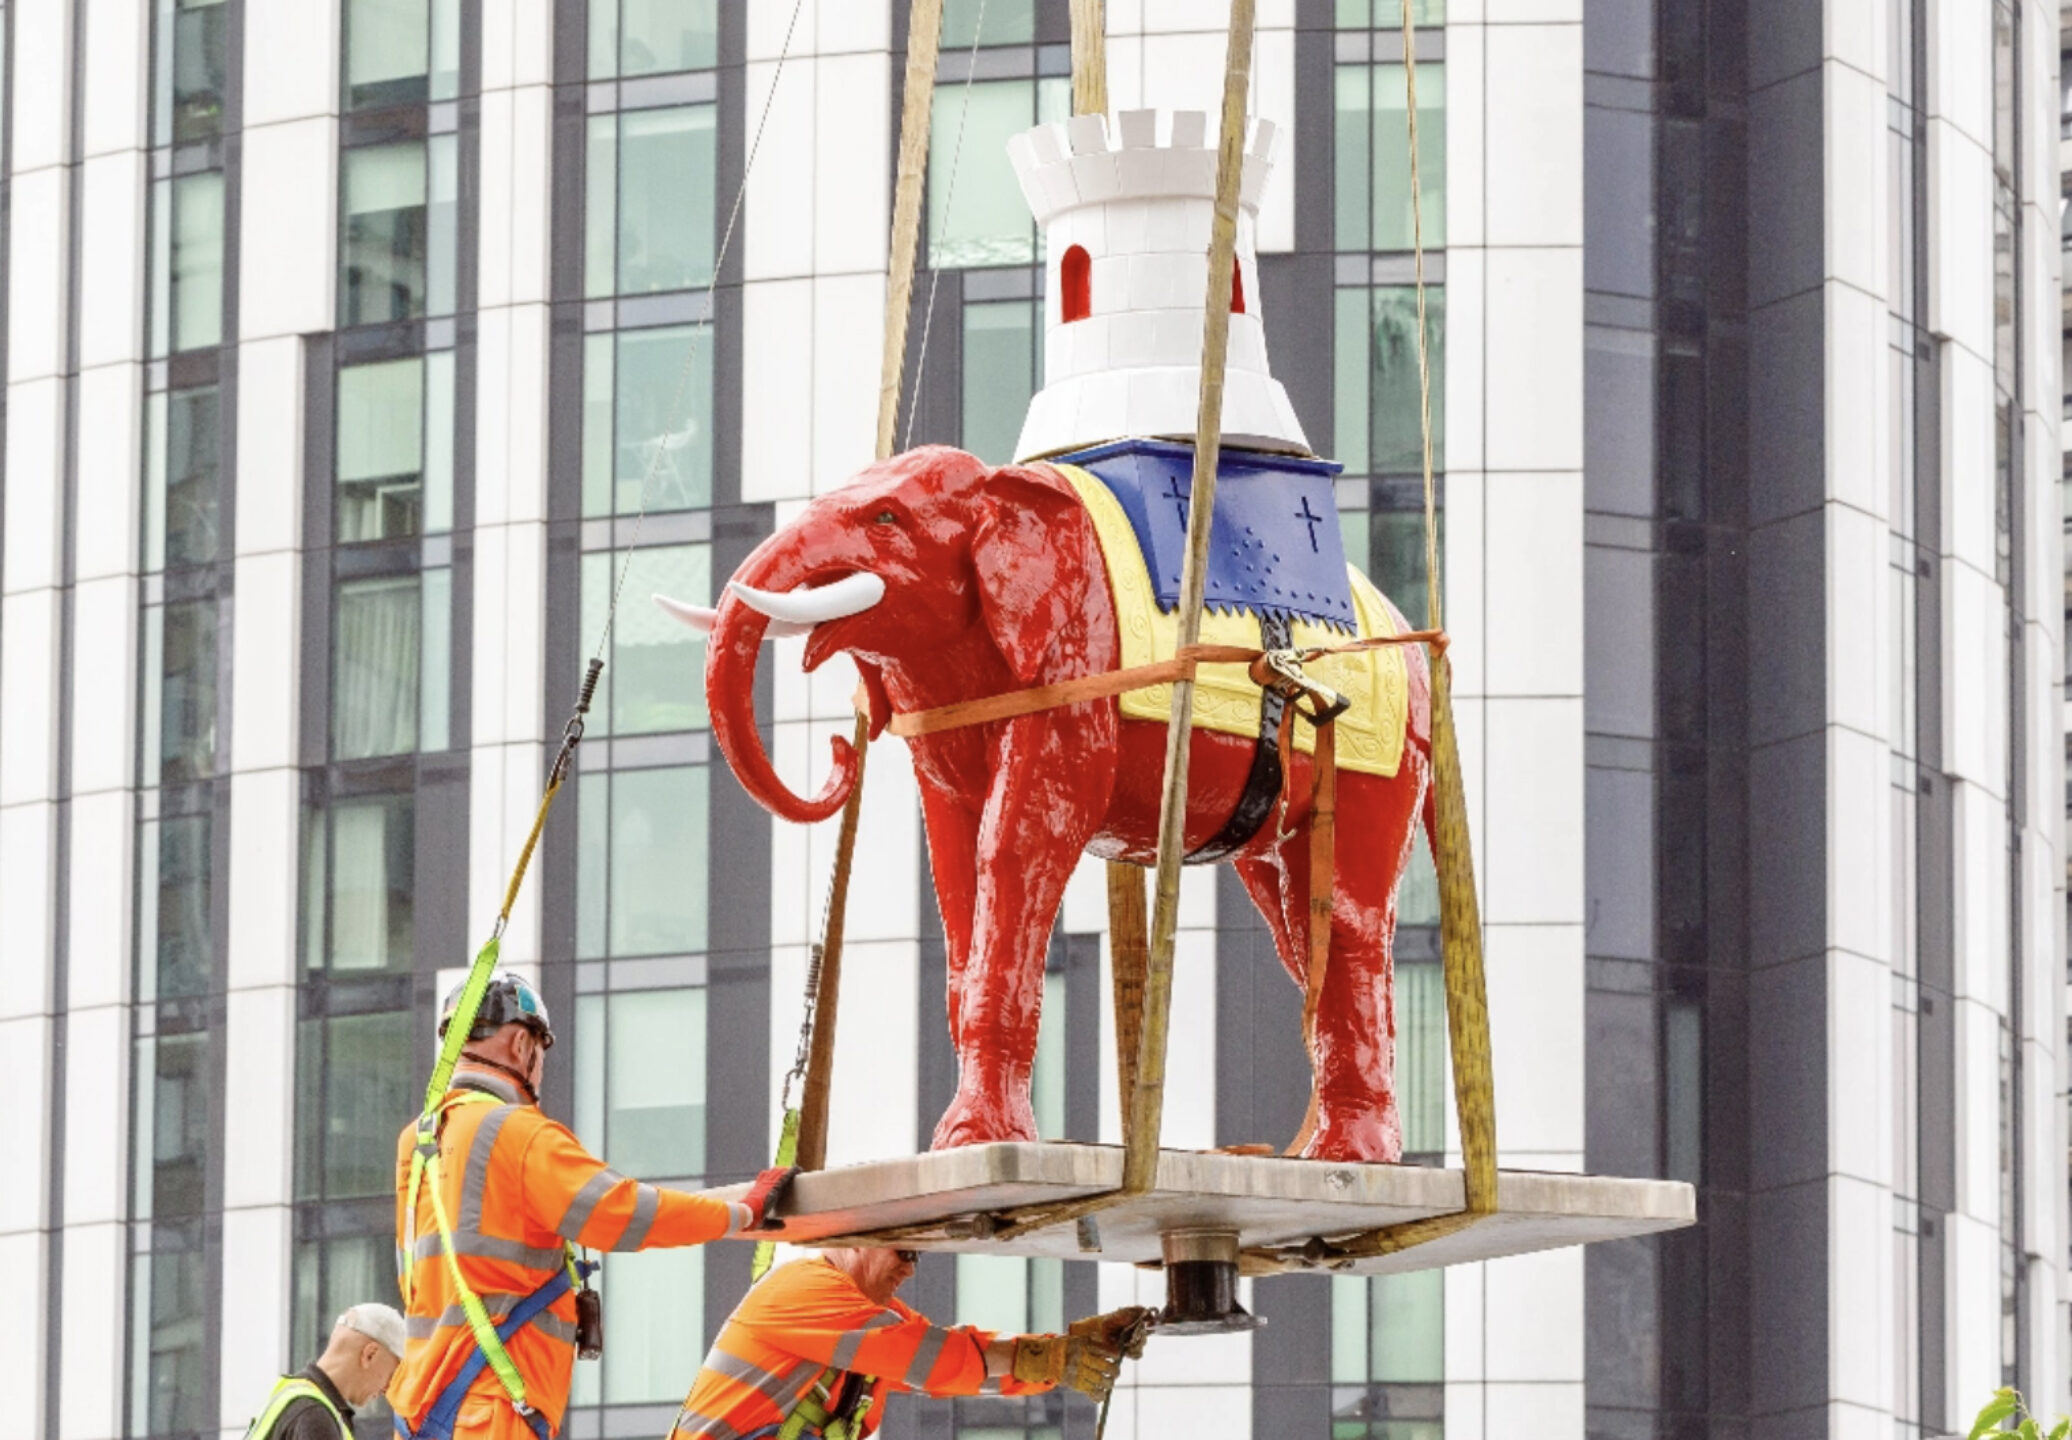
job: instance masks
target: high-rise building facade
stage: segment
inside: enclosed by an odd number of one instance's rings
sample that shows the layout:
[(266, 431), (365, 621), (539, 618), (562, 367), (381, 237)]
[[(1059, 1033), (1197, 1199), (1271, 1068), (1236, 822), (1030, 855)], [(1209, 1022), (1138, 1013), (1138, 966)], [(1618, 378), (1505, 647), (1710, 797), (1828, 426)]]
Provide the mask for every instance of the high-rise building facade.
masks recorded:
[[(772, 821), (734, 784), (706, 729), (702, 641), (648, 604), (653, 591), (706, 605), (749, 549), (872, 455), (907, 4), (891, 0), (4, 0), (0, 560), (0, 1063), (14, 1181), (0, 1187), (0, 1261), (20, 1292), (0, 1320), (0, 1435), (49, 1440), (234, 1436), (347, 1303), (392, 1295), (393, 1140), (420, 1100), (438, 998), (489, 928), (588, 656), (606, 679), (503, 948), (540, 977), (558, 1023), (545, 1105), (623, 1172), (679, 1184), (726, 1183), (767, 1164), (834, 836)], [(2061, 671), (2057, 247), (2048, 244), (2058, 19), (2041, 0), (1412, 0), (1443, 579), (1487, 942), (1504, 1163), (1693, 1181), (1701, 1224), (1678, 1235), (1390, 1278), (1292, 1277), (1246, 1286), (1263, 1331), (1156, 1344), (1116, 1398), (1112, 1436), (1936, 1436), (2006, 1383), (2067, 1410)], [(1425, 588), (1406, 52), (1399, 0), (1264, 0), (1251, 105), (1283, 130), (1252, 300), (1305, 433), (1334, 459), (1346, 550), (1418, 621)], [(1070, 106), (1066, 0), (947, 0), (899, 437), (1010, 459), (1058, 287), (1003, 147)], [(893, 740), (872, 756), (850, 912), (831, 1160), (924, 1147), (956, 1081), (945, 1033), (945, 955), (910, 771)], [(1197, 868), (1184, 881), (1166, 1143), (1286, 1143), (1307, 1095), (1298, 999), (1234, 876)], [(608, 1354), (580, 1367), (568, 1434), (660, 1436), (749, 1268), (745, 1246), (610, 1259)], [(1070, 889), (1049, 950), (1034, 1097), (1046, 1136), (1116, 1138), (1103, 876), (1090, 861)], [(1401, 895), (1395, 1023), (1408, 1159), (1455, 1155), (1432, 872), (1421, 853)], [(910, 1296), (933, 1314), (1038, 1329), (1159, 1288), (1128, 1268), (967, 1255), (926, 1259)], [(1109, 0), (1112, 105), (1216, 111), (1226, 15), (1214, 0)], [(755, 700), (778, 771), (806, 789), (852, 721), (845, 664), (803, 678), (794, 639), (767, 648)], [(1087, 1406), (997, 1399), (895, 1403), (889, 1435), (1089, 1436)]]

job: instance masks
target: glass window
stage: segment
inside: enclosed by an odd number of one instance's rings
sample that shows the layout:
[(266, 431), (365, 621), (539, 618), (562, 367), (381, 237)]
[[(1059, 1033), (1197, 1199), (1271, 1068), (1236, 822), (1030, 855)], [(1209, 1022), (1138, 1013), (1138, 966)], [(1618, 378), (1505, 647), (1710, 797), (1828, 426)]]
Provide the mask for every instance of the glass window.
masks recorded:
[(714, 261), (715, 105), (702, 104), (597, 116), (590, 121), (586, 235), (586, 289), (593, 296), (671, 292), (708, 285)]
[(417, 749), (426, 752), (446, 751), (451, 743), (452, 569), (440, 567), (423, 571), (420, 576), (421, 629), (420, 654), (420, 722)]
[(454, 98), (458, 94), (459, 0), (347, 0), (345, 23), (345, 101), (350, 111)]
[(157, 184), (154, 215), (157, 283), (152, 305), (152, 354), (164, 355), (217, 345), (221, 338), (224, 236), (224, 180), (220, 171), (204, 171)]
[(139, 909), (140, 986), (145, 1000), (189, 998), (206, 994), (214, 965), (210, 910), (212, 868), (210, 818), (206, 813), (167, 818), (142, 825), (139, 873), (146, 895)]
[(149, 572), (215, 560), (217, 547), (217, 478), (219, 463), (219, 395), (215, 386), (200, 389), (151, 393), (146, 401), (145, 569)]
[(652, 1180), (696, 1181), (705, 1171), (707, 994), (700, 988), (585, 995), (577, 1003), (577, 1127), (585, 1142), (622, 1173)]
[[(1027, 44), (1034, 41), (1036, 0), (946, 0), (943, 10), (941, 41), (942, 49), (968, 48), (976, 42), (986, 45)], [(983, 36), (978, 32), (982, 22)]]
[(697, 325), (593, 334), (586, 340), (584, 390), (584, 513), (589, 516), (638, 513), (644, 489), (649, 512), (709, 506), (712, 494), (712, 336)]
[(377, 324), (452, 311), (457, 237), (457, 161), (453, 135), (430, 139), (348, 149), (343, 154), (343, 237), (341, 247), (341, 326)]
[[(400, 1128), (421, 1102), (420, 1056), (409, 1011), (386, 1011), (301, 1021), (297, 1036), (298, 1113), (297, 1200), (330, 1200), (394, 1195), (396, 1138)], [(393, 1241), (385, 1260), (393, 1273)]]
[(135, 1220), (163, 1221), (200, 1214), (205, 1209), (214, 1067), (209, 1033), (203, 1032), (142, 1038), (137, 1046), (136, 1173)]
[(1335, 1277), (1331, 1279), (1331, 1377), (1333, 1384), (1333, 1436), (1341, 1440), (1443, 1440), (1443, 1269), (1379, 1277)]
[(134, 1334), (135, 1379), (132, 1390), (132, 1433), (161, 1436), (214, 1429), (217, 1417), (204, 1413), (214, 1363), (207, 1319), (207, 1281), (214, 1268), (203, 1224), (197, 1220), (174, 1225), (156, 1224), (150, 1227), (150, 1251), (135, 1256), (132, 1307)]
[[(423, 356), (342, 368), (338, 380), (337, 459), (337, 531), (340, 542), (390, 539), (419, 534), (424, 523), (426, 469), (425, 418), (428, 366)], [(441, 405), (448, 422), (442, 450), (446, 473), (442, 478), (448, 490), (444, 503), (450, 523), (451, 355), (437, 377), (446, 388)]]
[(1395, 1084), (1406, 1155), (1437, 1155), (1444, 1152), (1448, 1092), (1445, 1081), (1448, 1038), (1442, 968), (1436, 963), (1400, 965), (1395, 972), (1396, 1033)]
[[(704, 679), (706, 639), (651, 604), (623, 604), (614, 620), (607, 661), (592, 713), (592, 734), (623, 735), (702, 729), (707, 723)], [(628, 597), (661, 594), (695, 605), (711, 603), (710, 547), (697, 545), (645, 548), (630, 552), (594, 552), (583, 556), (581, 641), (587, 651), (601, 629), (620, 567), (628, 566), (624, 590)]]
[(418, 748), (419, 704), (422, 686), (420, 651), (421, 581), (415, 574), (341, 583), (335, 609), (333, 724), (333, 758), (349, 760), (407, 753)]
[(403, 795), (338, 801), (329, 812), (314, 811), (306, 818), (304, 867), (304, 956), (308, 968), (348, 972), (408, 970), (414, 950), (413, 909), (414, 820), (411, 799)]
[[(291, 1305), (291, 1353), (300, 1359), (320, 1352), (336, 1316), (354, 1304), (371, 1301), (401, 1309), (395, 1270), (395, 1239), (391, 1220), (386, 1220), (378, 1233), (349, 1234), (301, 1241), (295, 1248)], [(358, 1409), (356, 1433), (361, 1436), (392, 1434), (392, 1423), (383, 1398), (378, 1395)], [(388, 1162), (392, 1172), (395, 1134), (403, 1121), (397, 1120), (390, 1125)], [(402, 1113), (406, 1118), (415, 1114), (415, 1102), (410, 1102)]]
[[(1402, 17), (1401, 0), (1336, 0), (1336, 25), (1338, 29), (1400, 28)], [(1412, 23), (1418, 27), (1439, 25), (1445, 22), (1445, 0), (1412, 0)]]
[(220, 133), (227, 69), (228, 6), (224, 0), (157, 0), (157, 72), (154, 85), (154, 144), (166, 145), (210, 138)]
[[(651, 1180), (697, 1183), (705, 1170), (707, 994), (702, 988), (583, 995), (576, 1004), (576, 1128), (583, 1141), (621, 1172)], [(600, 1367), (578, 1366), (575, 1404), (678, 1402), (684, 1386), (682, 1358), (705, 1344), (702, 1257), (696, 1248), (611, 1257), (598, 1284), (605, 1291), (616, 1337)], [(631, 1332), (627, 1345), (616, 1344), (617, 1335)]]
[[(1337, 66), (1335, 141), (1336, 248), (1341, 251), (1407, 251), (1413, 248), (1407, 114), (1407, 70), (1399, 64)], [(1446, 148), (1444, 63), (1418, 65), (1419, 160), (1424, 247), (1433, 250), (1445, 246)]]
[(963, 448), (996, 465), (1012, 461), (1021, 426), (1041, 372), (1042, 327), (1038, 319), (1036, 300), (967, 303), (964, 308), (962, 418)]
[(702, 953), (707, 946), (707, 860), (709, 776), (703, 765), (584, 775), (581, 779), (577, 954), (582, 958)]
[(929, 263), (937, 269), (1025, 264), (1038, 260), (1038, 241), (1035, 226), (1006, 153), (1007, 140), (1038, 122), (1062, 119), (1069, 114), (1069, 82), (1060, 79), (1018, 80), (943, 83), (936, 88), (930, 135), (928, 198)]
[[(1422, 435), (1415, 288), (1404, 286), (1342, 288), (1336, 292), (1335, 372), (1336, 454), (1348, 474), (1422, 474)], [(1444, 469), (1445, 296), (1443, 287), (1428, 286), (1426, 300), (1434, 469)]]
[(717, 0), (589, 0), (589, 76), (594, 79), (707, 69), (717, 65)]
[(159, 784), (179, 784), (207, 778), (213, 774), (218, 688), (215, 601), (211, 599), (161, 606), (151, 618), (158, 621)]

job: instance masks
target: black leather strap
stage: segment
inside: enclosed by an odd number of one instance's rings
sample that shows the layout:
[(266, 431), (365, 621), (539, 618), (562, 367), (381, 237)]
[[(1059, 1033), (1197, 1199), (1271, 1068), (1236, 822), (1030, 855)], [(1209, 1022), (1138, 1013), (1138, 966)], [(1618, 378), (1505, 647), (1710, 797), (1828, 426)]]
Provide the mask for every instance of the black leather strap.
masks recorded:
[[(1278, 732), (1288, 699), (1270, 689), (1261, 691), (1261, 721), (1247, 782), (1227, 821), (1217, 834), (1184, 856), (1182, 864), (1206, 864), (1224, 859), (1251, 840), (1273, 811), (1282, 787), (1282, 772), (1278, 749)], [(1286, 649), (1292, 645), (1291, 626), (1284, 615), (1260, 614), (1261, 645), (1263, 649)]]

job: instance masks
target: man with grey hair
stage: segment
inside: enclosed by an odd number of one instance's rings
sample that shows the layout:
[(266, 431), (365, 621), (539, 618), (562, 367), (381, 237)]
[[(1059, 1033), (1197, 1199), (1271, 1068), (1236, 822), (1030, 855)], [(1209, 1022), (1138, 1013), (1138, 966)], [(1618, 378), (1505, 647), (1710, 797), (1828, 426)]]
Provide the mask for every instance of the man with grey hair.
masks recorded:
[(353, 1306), (337, 1318), (323, 1352), (305, 1369), (278, 1382), (266, 1407), (247, 1430), (246, 1440), (351, 1440), (355, 1408), (384, 1392), (405, 1348), (406, 1328), (402, 1315), (386, 1304), (365, 1303)]

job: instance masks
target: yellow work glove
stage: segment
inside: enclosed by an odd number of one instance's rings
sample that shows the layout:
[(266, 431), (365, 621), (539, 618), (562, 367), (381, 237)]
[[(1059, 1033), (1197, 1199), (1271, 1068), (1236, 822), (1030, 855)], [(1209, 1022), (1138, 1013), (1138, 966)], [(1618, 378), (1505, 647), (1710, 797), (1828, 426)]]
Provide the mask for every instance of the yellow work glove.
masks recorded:
[(1027, 1335), (1019, 1337), (1014, 1344), (1011, 1373), (1016, 1380), (1034, 1384), (1058, 1384), (1083, 1392), (1098, 1402), (1106, 1398), (1118, 1375), (1122, 1356), (1120, 1351), (1091, 1337), (1051, 1335)]
[(1092, 1339), (1130, 1359), (1141, 1359), (1151, 1327), (1150, 1322), (1157, 1312), (1146, 1307), (1126, 1306), (1106, 1313), (1087, 1317), (1074, 1321), (1067, 1332), (1070, 1337)]

